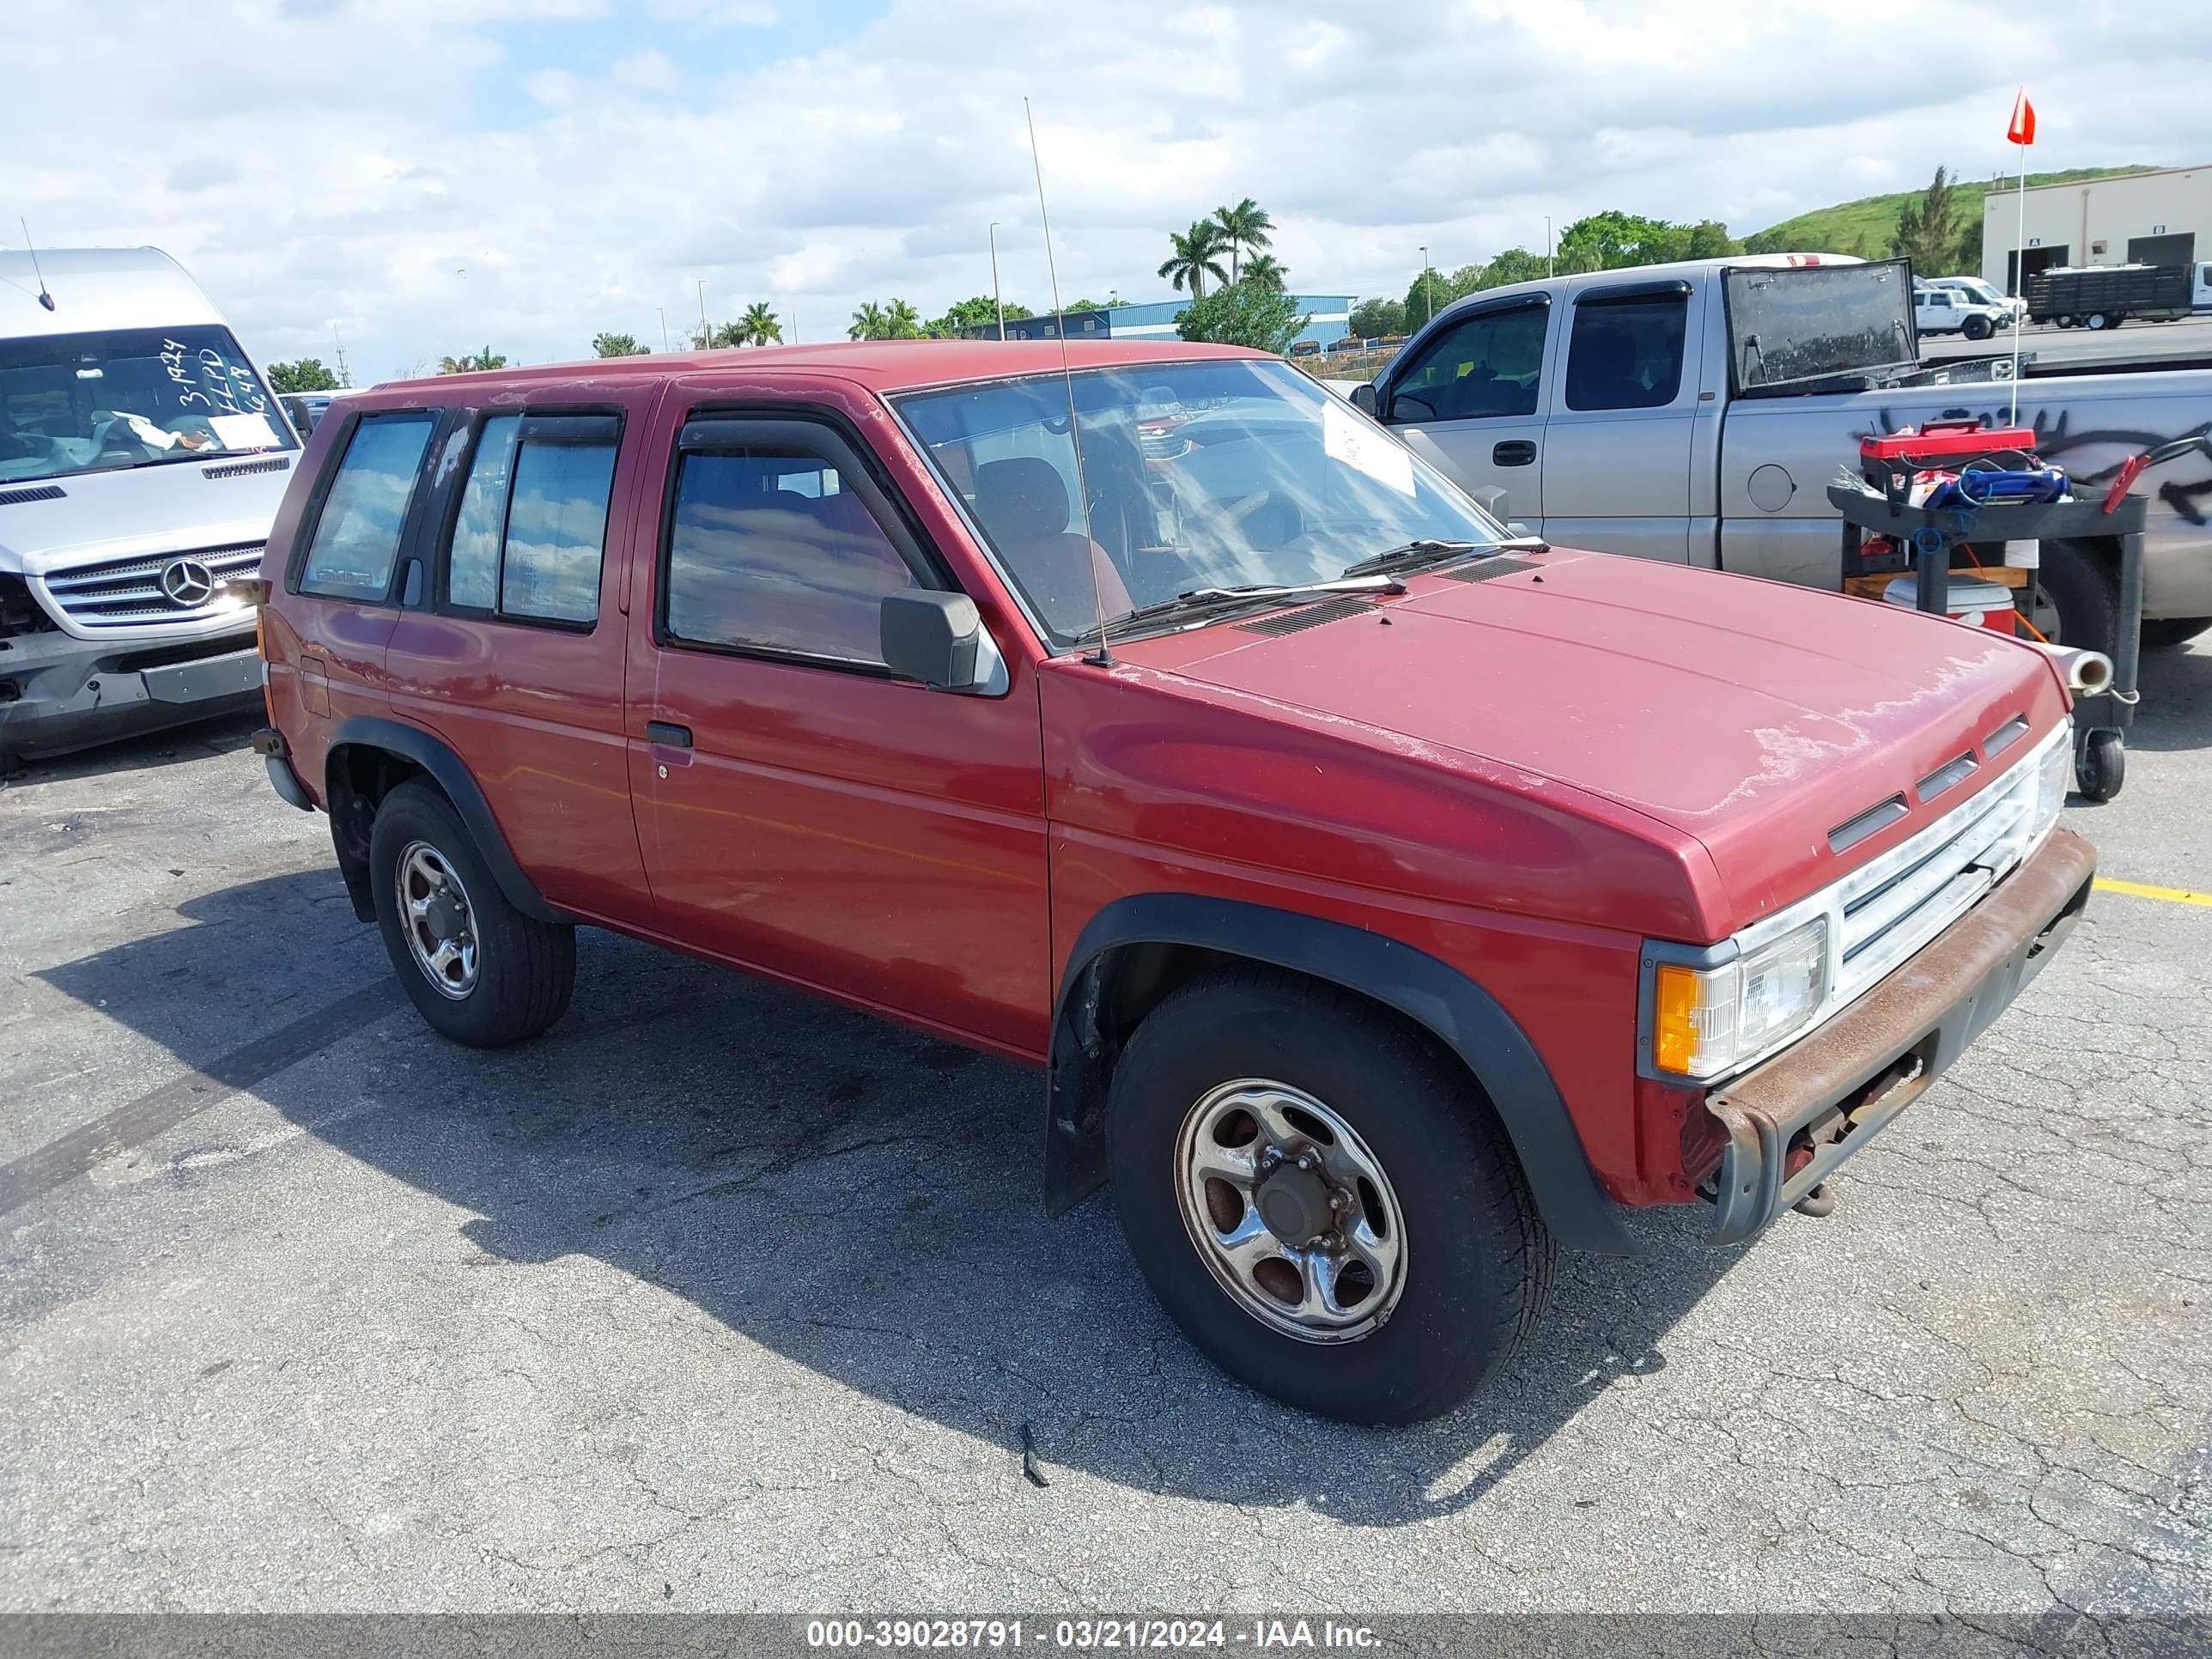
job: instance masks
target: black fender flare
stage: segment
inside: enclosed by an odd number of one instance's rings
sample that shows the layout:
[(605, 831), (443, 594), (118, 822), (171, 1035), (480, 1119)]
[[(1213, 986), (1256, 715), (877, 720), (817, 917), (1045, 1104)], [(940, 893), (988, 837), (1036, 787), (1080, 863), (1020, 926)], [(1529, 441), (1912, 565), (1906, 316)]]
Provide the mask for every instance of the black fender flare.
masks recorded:
[[(355, 746), (385, 750), (419, 766), (438, 784), (461, 818), (506, 900), (521, 913), (540, 921), (565, 922), (572, 920), (548, 904), (515, 859), (482, 791), (465, 763), (443, 740), (421, 728), (381, 717), (358, 714), (343, 720), (332, 733), (328, 755), (334, 757), (342, 747)], [(333, 798), (327, 776), (325, 800)]]
[(1048, 1091), (1045, 1176), (1047, 1205), (1057, 1213), (1103, 1182), (1103, 1099), (1085, 1057), (1096, 1058), (1097, 977), (1089, 971), (1107, 951), (1132, 945), (1173, 945), (1211, 949), (1331, 982), (1390, 1006), (1431, 1033), (1467, 1066), (1492, 1104), (1519, 1159), (1546, 1225), (1568, 1248), (1622, 1255), (1638, 1254), (1616, 1203), (1599, 1182), (1556, 1085), (1532, 1042), (1494, 997), (1468, 976), (1436, 957), (1382, 934), (1340, 922), (1251, 902), (1175, 893), (1127, 896), (1106, 906), (1084, 927), (1070, 953), (1054, 1007)]

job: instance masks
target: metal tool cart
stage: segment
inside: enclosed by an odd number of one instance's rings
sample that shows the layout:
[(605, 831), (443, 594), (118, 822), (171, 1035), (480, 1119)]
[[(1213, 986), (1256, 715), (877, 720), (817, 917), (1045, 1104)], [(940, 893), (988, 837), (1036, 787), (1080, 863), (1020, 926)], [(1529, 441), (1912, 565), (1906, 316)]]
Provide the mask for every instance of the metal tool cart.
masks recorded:
[[(2002, 565), (2004, 543), (2118, 537), (2120, 550), (2116, 638), (2102, 641), (2065, 640), (2064, 645), (2104, 652), (2112, 661), (2112, 684), (2101, 693), (2076, 696), (2075, 769), (2079, 793), (2091, 800), (2109, 801), (2121, 791), (2125, 775), (2125, 732), (2132, 724), (2138, 693), (2145, 501), (2118, 489), (2075, 500), (1915, 505), (1908, 498), (1911, 473), (1931, 464), (1964, 469), (2016, 462), (2033, 442), (2031, 434), (1984, 431), (1978, 447), (1947, 446), (1945, 453), (1907, 447), (1897, 440), (1891, 456), (1866, 455), (1868, 489), (1841, 482), (1828, 486), (1828, 498), (1842, 516), (1842, 586), (1844, 592), (1877, 597), (1886, 582), (1910, 571), (1915, 576), (1917, 609), (1939, 615), (1948, 613), (1952, 579), (1984, 580), (2019, 586), (2032, 580), (2033, 571)], [(1962, 547), (1972, 550), (1955, 565)], [(1884, 538), (1870, 549), (1869, 537)]]

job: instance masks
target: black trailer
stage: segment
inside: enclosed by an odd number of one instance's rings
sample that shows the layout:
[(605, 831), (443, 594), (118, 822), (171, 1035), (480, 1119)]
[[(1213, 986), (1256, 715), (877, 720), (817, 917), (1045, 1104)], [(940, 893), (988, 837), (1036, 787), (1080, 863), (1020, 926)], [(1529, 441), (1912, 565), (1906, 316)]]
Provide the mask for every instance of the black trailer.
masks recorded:
[(2026, 289), (2029, 319), (2038, 323), (2055, 321), (2062, 327), (2083, 326), (2096, 330), (2114, 327), (2130, 318), (2170, 320), (2191, 315), (2193, 288), (2191, 266), (2127, 265), (2045, 270), (2030, 276)]

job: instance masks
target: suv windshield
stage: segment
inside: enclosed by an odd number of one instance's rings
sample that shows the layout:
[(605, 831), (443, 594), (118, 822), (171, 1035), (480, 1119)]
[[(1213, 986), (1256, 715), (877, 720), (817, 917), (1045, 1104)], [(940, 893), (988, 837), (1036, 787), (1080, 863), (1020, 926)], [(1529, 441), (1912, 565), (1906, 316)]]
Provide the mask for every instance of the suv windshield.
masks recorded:
[(296, 447), (290, 427), (228, 330), (213, 325), (0, 339), (0, 482), (12, 482)]
[[(1391, 435), (1281, 361), (1227, 359), (1079, 371), (1071, 377), (1080, 428), (1070, 433), (1070, 382), (1059, 373), (958, 386), (898, 398), (899, 411), (949, 489), (957, 495), (1052, 644), (1070, 647), (1107, 619), (1202, 589), (1323, 583), (1340, 578), (1348, 565), (1415, 543), (1490, 544), (1507, 538), (1502, 526)], [(1076, 438), (1088, 497), (1077, 487)]]

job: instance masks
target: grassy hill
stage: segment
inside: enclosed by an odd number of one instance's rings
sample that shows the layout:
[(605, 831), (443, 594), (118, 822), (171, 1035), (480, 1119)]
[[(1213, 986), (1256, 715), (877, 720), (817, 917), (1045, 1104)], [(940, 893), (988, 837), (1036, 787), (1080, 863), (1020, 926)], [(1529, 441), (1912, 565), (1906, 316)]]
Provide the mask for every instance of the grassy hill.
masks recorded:
[[(1802, 214), (1746, 239), (1747, 251), (1786, 251), (1885, 253), (1901, 206), (1923, 193), (1918, 190), (1869, 197)], [(1979, 223), (1984, 198), (1991, 188), (2016, 188), (2016, 178), (2004, 182), (1965, 179), (1956, 181), (1954, 195), (1966, 223)], [(2080, 181), (2152, 170), (2141, 165), (2028, 173), (2029, 187)]]

